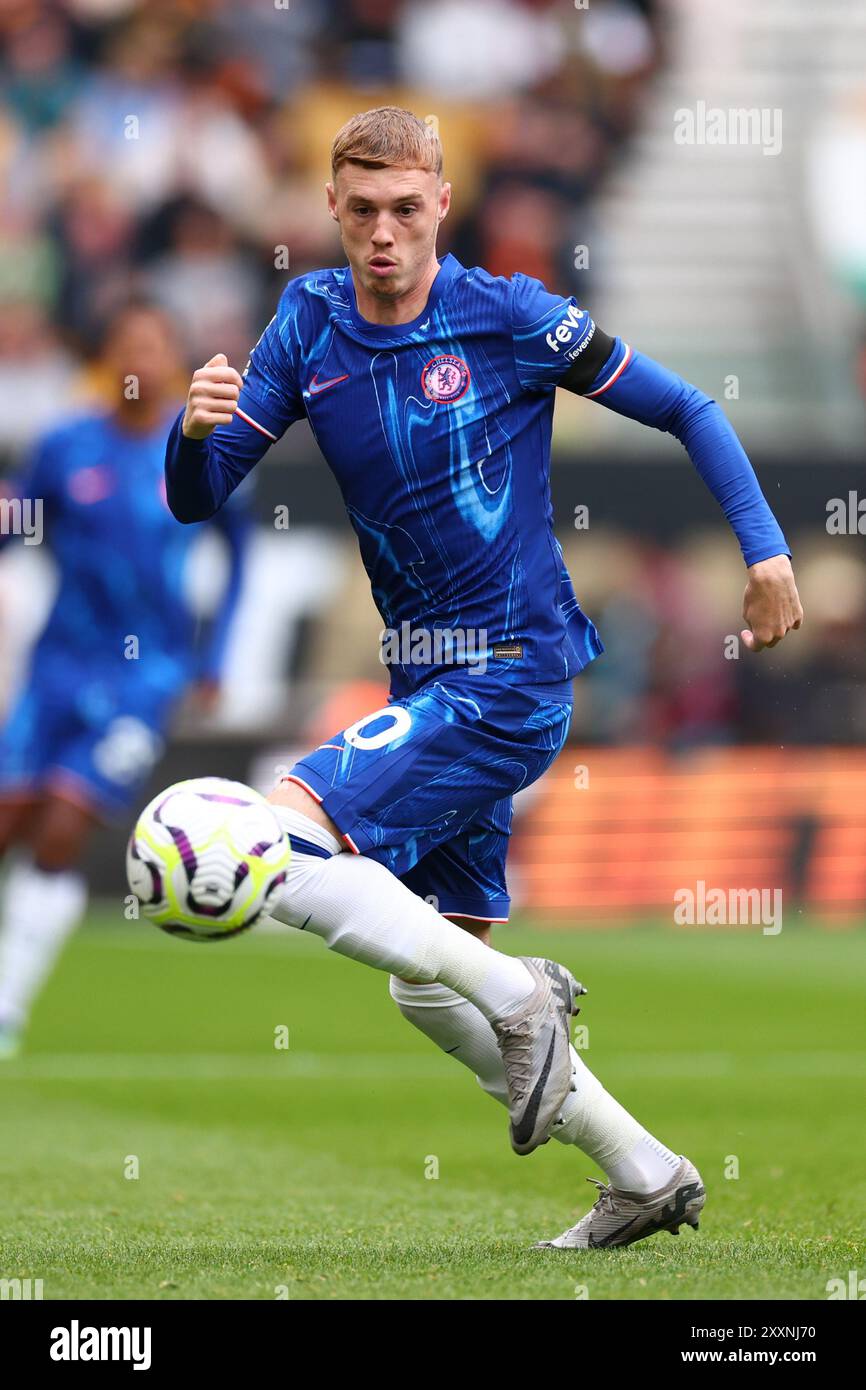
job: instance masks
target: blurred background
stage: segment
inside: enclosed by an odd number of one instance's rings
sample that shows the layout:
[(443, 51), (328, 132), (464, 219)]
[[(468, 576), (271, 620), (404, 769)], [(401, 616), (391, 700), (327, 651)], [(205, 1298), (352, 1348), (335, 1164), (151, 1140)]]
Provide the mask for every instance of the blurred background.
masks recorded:
[[(324, 200), (331, 135), (354, 112), (395, 101), (438, 123), (455, 200), (439, 248), (505, 276), (519, 269), (587, 305), (601, 326), (662, 361), (720, 401), (738, 431), (791, 546), (807, 620), (800, 634), (756, 659), (725, 644), (739, 630), (745, 571), (735, 539), (676, 441), (562, 393), (557, 408), (552, 485), (558, 535), (581, 603), (597, 624), (607, 651), (578, 681), (570, 745), (550, 774), (518, 800), (511, 889), (518, 906), (554, 923), (615, 922), (669, 906), (679, 883), (778, 885), (809, 917), (840, 926), (861, 918), (866, 889), (866, 509), (858, 511), (866, 449), (866, 13), (838, 0), (590, 0), (333, 0), (0, 0), (0, 467), (13, 474), (42, 432), (102, 398), (97, 336), (112, 308), (135, 291), (158, 298), (181, 324), (190, 370), (221, 350), (240, 370), (289, 276), (344, 261)], [(151, 788), (206, 771), (240, 777), (264, 788), (309, 745), (385, 702), (385, 672), (378, 660), (380, 624), (336, 487), (305, 425), (295, 425), (256, 470), (249, 496), (257, 521), (218, 701), (209, 714), (182, 708)], [(8, 706), (57, 583), (45, 546), (14, 546), (0, 556), (0, 706)], [(757, 107), (782, 112), (781, 145), (676, 143), (676, 111)], [(211, 536), (197, 548), (189, 581), (203, 629), (227, 581), (227, 559)], [(122, 894), (124, 824), (97, 838), (89, 860), (95, 889)], [(842, 535), (827, 525), (834, 498), (846, 504)]]

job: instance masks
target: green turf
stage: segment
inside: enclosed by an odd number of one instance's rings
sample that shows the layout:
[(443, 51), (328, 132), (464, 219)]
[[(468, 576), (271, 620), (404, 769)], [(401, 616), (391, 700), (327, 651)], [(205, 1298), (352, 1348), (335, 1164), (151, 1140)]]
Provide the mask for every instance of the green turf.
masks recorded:
[[(780, 936), (654, 926), (574, 933), (505, 929), (498, 940), (508, 951), (555, 955), (591, 988), (578, 1022), (589, 1025), (588, 1062), (614, 1094), (660, 1137), (699, 1164), (710, 1194), (699, 1234), (661, 1235), (624, 1251), (559, 1253), (528, 1250), (533, 1239), (557, 1234), (591, 1204), (594, 1191), (583, 1178), (600, 1173), (579, 1151), (553, 1143), (523, 1160), (509, 1151), (505, 1112), (480, 1091), (470, 1074), (409, 1027), (389, 1000), (386, 977), (331, 955), (313, 938), (255, 935), (218, 946), (192, 946), (101, 912), (74, 941), (39, 1004), (24, 1056), (0, 1067), (0, 1277), (42, 1278), (45, 1298), (291, 1298), (576, 1299), (825, 1299), (828, 1279), (866, 1273), (862, 1123), (866, 1062), (862, 1003), (866, 974), (863, 933), (786, 927)], [(274, 1029), (289, 1027), (289, 1050), (274, 1049)], [(138, 1158), (139, 1178), (123, 1176), (128, 1155)], [(727, 1178), (733, 1155), (740, 1177)]]

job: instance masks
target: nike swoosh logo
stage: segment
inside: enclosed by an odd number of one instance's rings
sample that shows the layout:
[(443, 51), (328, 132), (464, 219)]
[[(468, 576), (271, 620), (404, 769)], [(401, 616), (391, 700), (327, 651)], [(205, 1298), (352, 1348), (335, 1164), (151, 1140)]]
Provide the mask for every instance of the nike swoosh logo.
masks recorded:
[(344, 375), (330, 379), (324, 382), (318, 382), (317, 375), (311, 381), (308, 388), (311, 394), (318, 394), (349, 378), (349, 373)]
[(548, 1051), (542, 1071), (519, 1123), (519, 1128), (514, 1129), (514, 1139), (519, 1145), (527, 1142), (532, 1133), (543, 1094), (551, 1068), (556, 1042), (556, 1036), (552, 1035)]
[[(665, 1230), (677, 1219), (685, 1219), (687, 1203), (696, 1197), (705, 1195), (705, 1191), (700, 1184), (693, 1183), (676, 1190), (672, 1203), (662, 1208), (653, 1222), (648, 1222), (646, 1228), (637, 1238), (652, 1234), (657, 1230)], [(590, 1233), (588, 1244), (592, 1248), (602, 1248), (610, 1245), (639, 1219), (635, 1216), (616, 1230), (608, 1233), (600, 1241), (596, 1241)]]
[(638, 1218), (635, 1216), (619, 1228), (614, 1231), (607, 1233), (602, 1240), (596, 1241), (591, 1233), (588, 1240), (588, 1244), (589, 1248), (603, 1248), (610, 1245), (614, 1241), (615, 1237), (619, 1236), (632, 1227)]

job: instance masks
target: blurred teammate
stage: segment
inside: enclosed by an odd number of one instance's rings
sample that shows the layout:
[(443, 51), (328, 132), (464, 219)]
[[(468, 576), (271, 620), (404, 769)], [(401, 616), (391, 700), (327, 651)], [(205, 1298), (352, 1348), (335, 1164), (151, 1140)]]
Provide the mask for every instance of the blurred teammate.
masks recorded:
[(407, 1019), (476, 1073), (484, 1089), (508, 1106), (512, 1147), (525, 1154), (554, 1136), (589, 1153), (610, 1178), (589, 1215), (552, 1244), (562, 1248), (623, 1244), (698, 1219), (705, 1193), (695, 1166), (652, 1136), (608, 1094), (570, 1046), (569, 1019), (582, 987), (556, 962), (507, 956), (489, 947), (489, 924), (509, 915), (505, 871), (513, 792), (541, 776), (565, 743), (572, 709), (571, 679), (603, 650), (596, 629), (579, 607), (553, 531), (548, 475), (555, 387), (561, 386), (676, 436), (727, 514), (749, 567), (742, 642), (752, 651), (774, 644), (802, 619), (786, 543), (735, 435), (718, 406), (692, 386), (597, 327), (586, 310), (521, 274), (506, 280), (435, 255), (437, 228), (450, 209), (438, 138), (409, 112), (385, 107), (354, 118), (335, 137), (327, 205), (340, 230), (349, 266), (308, 273), (289, 283), (242, 376), (219, 354), (194, 375), (186, 407), (171, 429), (166, 459), (169, 504), (182, 522), (210, 516), (291, 422), (306, 417), (340, 486), (385, 627), (392, 675), (389, 706), (331, 737), (297, 764), (272, 795), (295, 850), (279, 918), (323, 937), (330, 948), (392, 974), (391, 993)]
[(143, 302), (127, 305), (110, 323), (104, 345), (104, 366), (117, 398), (110, 412), (79, 417), (41, 439), (15, 492), (25, 506), (41, 509), (42, 525), (59, 572), (58, 596), (33, 652), (28, 674), (0, 736), (0, 854), (14, 847), (0, 893), (0, 1056), (15, 1053), (34, 997), (68, 934), (84, 914), (87, 886), (78, 865), (93, 826), (126, 811), (162, 751), (164, 730), (176, 700), (194, 680), (201, 704), (213, 703), (229, 623), (240, 588), (244, 511), (234, 506), (221, 513), (221, 526), (232, 553), (231, 577), (204, 657), (196, 655), (193, 618), (183, 597), (184, 568), (199, 527), (187, 533), (177, 526), (166, 505), (163, 468), (165, 433), (176, 411), (183, 362), (174, 327), (162, 311)]

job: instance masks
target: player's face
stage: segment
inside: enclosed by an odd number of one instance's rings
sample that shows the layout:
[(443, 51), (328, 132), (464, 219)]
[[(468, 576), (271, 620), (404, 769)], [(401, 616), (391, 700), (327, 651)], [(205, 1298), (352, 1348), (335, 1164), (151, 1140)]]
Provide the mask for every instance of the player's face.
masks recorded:
[(181, 369), (179, 347), (170, 324), (161, 313), (135, 309), (122, 314), (110, 332), (105, 346), (104, 359), (112, 380), (116, 382), (119, 390), (126, 389), (129, 378), (135, 378), (137, 399), (155, 405), (175, 391), (177, 376)]
[(429, 273), (434, 258), (438, 224), (447, 213), (450, 202), (450, 184), (442, 184), (436, 174), (427, 170), (390, 168), (368, 169), (347, 162), (338, 169), (334, 185), (328, 184), (329, 213), (339, 223), (342, 242), (356, 282), (378, 298), (390, 301), (408, 293)]

